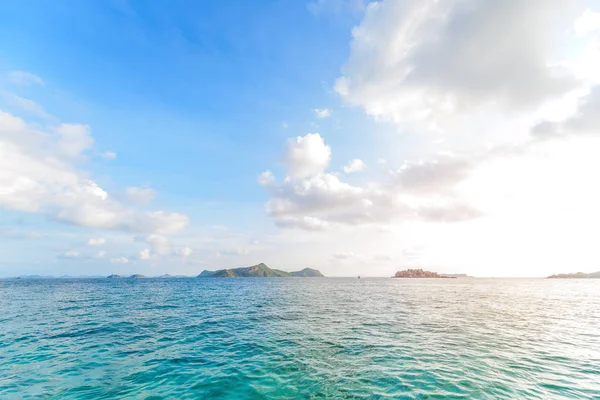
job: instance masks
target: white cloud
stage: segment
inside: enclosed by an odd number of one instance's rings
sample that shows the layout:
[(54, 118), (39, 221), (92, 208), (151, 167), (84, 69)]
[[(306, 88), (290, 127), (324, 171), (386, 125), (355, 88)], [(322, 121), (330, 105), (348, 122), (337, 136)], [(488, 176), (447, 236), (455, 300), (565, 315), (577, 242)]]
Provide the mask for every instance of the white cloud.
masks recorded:
[(6, 91), (0, 91), (0, 95), (2, 98), (9, 106), (14, 107), (26, 112), (31, 115), (39, 117), (45, 119), (54, 119), (54, 117), (47, 112), (42, 106), (32, 100), (21, 97), (13, 93)]
[(408, 221), (415, 220), (438, 222), (456, 222), (479, 218), (481, 213), (469, 204), (452, 190), (453, 186), (464, 180), (468, 175), (469, 164), (464, 160), (447, 156), (431, 162), (414, 164), (408, 163), (402, 168), (379, 182), (372, 182), (366, 185), (356, 186), (342, 181), (338, 176), (324, 171), (324, 165), (328, 164), (330, 149), (319, 136), (308, 135), (303, 138), (295, 139), (297, 144), (308, 138), (317, 142), (312, 146), (299, 145), (296, 149), (296, 159), (305, 160), (304, 151), (322, 153), (322, 149), (327, 148), (326, 157), (321, 157), (314, 168), (300, 168), (302, 173), (298, 173), (296, 164), (290, 163), (290, 175), (282, 182), (273, 182), (266, 187), (269, 192), (270, 198), (266, 206), (267, 213), (275, 218), (275, 223), (282, 228), (296, 227), (307, 230), (322, 230), (337, 224), (353, 225), (370, 224), (388, 225), (398, 220)]
[(146, 243), (150, 248), (153, 252), (159, 255), (167, 255), (170, 251), (170, 246), (169, 242), (167, 238), (163, 236), (155, 234), (151, 234), (144, 237), (140, 237), (134, 238), (138, 241)]
[(35, 85), (44, 85), (45, 83), (43, 79), (36, 75), (32, 73), (24, 71), (18, 70), (13, 71), (9, 71), (7, 74), (9, 80), (13, 83), (26, 86)]
[(588, 9), (575, 21), (574, 28), (575, 32), (577, 36), (585, 36), (590, 34), (595, 33), (600, 31), (600, 13)]
[(106, 256), (106, 252), (105, 250), (101, 250), (97, 252), (94, 256), (94, 258), (96, 258), (100, 259), (105, 257)]
[(259, 176), (257, 180), (258, 183), (262, 186), (266, 186), (270, 184), (275, 181), (275, 178), (271, 171), (263, 171)]
[(538, 140), (563, 138), (576, 135), (596, 135), (600, 134), (600, 113), (597, 111), (600, 110), (600, 84), (590, 88), (589, 93), (581, 97), (578, 106), (574, 114), (562, 121), (558, 122), (545, 120), (539, 122), (531, 128), (531, 133), (534, 138)]
[(325, 108), (323, 109), (314, 109), (315, 115), (316, 113), (317, 118), (322, 119), (326, 118), (331, 117), (332, 113), (330, 109)]
[(186, 258), (190, 256), (192, 253), (193, 252), (191, 248), (187, 247), (184, 247), (176, 250), (176, 255)]
[(78, 124), (63, 123), (53, 128), (54, 132), (58, 135), (56, 143), (56, 149), (60, 155), (69, 158), (74, 158), (81, 157), (83, 152), (90, 149), (94, 145), (94, 140), (91, 136), (89, 126)]
[(79, 164), (85, 160), (85, 154), (93, 145), (94, 141), (87, 126), (78, 124), (60, 124), (44, 131), (38, 125), (29, 125), (23, 120), (0, 110), (0, 207), (26, 212), (41, 213), (52, 219), (83, 226), (121, 230), (145, 233), (169, 234), (183, 229), (189, 223), (186, 215), (161, 211), (142, 211), (128, 207), (112, 198), (89, 177), (89, 173), (80, 169)]
[(426, 192), (440, 192), (445, 189), (450, 188), (459, 182), (467, 178), (473, 167), (472, 161), (463, 158), (448, 156), (439, 156), (438, 159), (426, 162), (424, 161), (415, 162), (405, 161), (403, 165), (397, 172), (393, 173), (394, 181), (399, 184), (404, 190)]
[(352, 159), (347, 165), (343, 167), (343, 171), (346, 173), (352, 173), (362, 171), (367, 167), (365, 163), (362, 160), (358, 159)]
[(107, 159), (116, 159), (117, 155), (115, 152), (110, 151), (106, 151), (101, 154), (101, 156), (102, 158)]
[(317, 217), (309, 216), (300, 216), (278, 215), (275, 221), (276, 225), (282, 228), (298, 228), (303, 229), (309, 231), (320, 231), (329, 228), (329, 223)]
[(142, 260), (147, 260), (151, 258), (151, 253), (149, 248), (147, 248), (139, 252), (139, 259)]
[(129, 259), (125, 257), (118, 257), (114, 258), (111, 258), (110, 261), (113, 264), (127, 264), (129, 261)]
[(127, 187), (125, 193), (125, 198), (129, 201), (144, 205), (150, 203), (155, 197), (156, 193), (153, 189), (149, 188), (131, 187)]
[(59, 258), (67, 259), (70, 258), (75, 258), (79, 257), (79, 253), (76, 251), (67, 251), (59, 256)]
[(419, 121), (432, 127), (447, 123), (446, 118), (457, 113), (461, 114), (490, 104), (501, 109), (520, 109), (537, 105), (551, 96), (560, 95), (575, 87), (576, 82), (571, 71), (565, 70), (558, 65), (556, 46), (570, 28), (575, 18), (582, 10), (579, 2), (549, 1), (530, 1), (525, 4), (515, 1), (500, 2), (415, 0), (411, 1), (383, 0), (369, 5), (361, 24), (354, 29), (350, 57), (335, 85), (336, 91), (350, 104), (363, 107), (367, 113), (379, 119), (390, 120), (400, 124), (412, 121)]
[(321, 136), (317, 133), (310, 133), (302, 137), (298, 136), (297, 138), (288, 140), (284, 160), (288, 168), (289, 175), (294, 178), (302, 178), (321, 173), (329, 166), (331, 154), (331, 148), (325, 144)]
[(90, 246), (98, 246), (102, 245), (106, 243), (106, 239), (104, 238), (89, 238), (87, 242), (87, 245)]

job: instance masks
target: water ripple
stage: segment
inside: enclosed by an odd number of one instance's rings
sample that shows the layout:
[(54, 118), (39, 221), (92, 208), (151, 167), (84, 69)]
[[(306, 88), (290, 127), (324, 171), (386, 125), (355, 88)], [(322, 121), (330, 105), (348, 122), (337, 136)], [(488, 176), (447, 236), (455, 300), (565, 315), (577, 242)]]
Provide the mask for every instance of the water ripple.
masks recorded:
[(202, 280), (198, 279), (146, 280), (40, 280), (0, 281), (0, 399), (111, 399), (116, 398), (183, 399), (343, 398), (348, 399), (510, 399), (600, 398), (600, 281), (497, 280), (281, 279)]

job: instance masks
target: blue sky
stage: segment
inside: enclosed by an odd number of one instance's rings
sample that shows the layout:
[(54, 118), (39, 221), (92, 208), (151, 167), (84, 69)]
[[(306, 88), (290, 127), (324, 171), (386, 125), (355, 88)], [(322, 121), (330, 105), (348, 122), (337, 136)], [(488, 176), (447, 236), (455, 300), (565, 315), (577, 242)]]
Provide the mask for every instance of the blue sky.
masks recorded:
[[(505, 214), (532, 227), (526, 233), (534, 236), (543, 214), (532, 216), (529, 201), (501, 202), (484, 194), (494, 193), (512, 200), (523, 195), (524, 179), (545, 182), (539, 171), (558, 167), (560, 160), (581, 158), (582, 151), (597, 146), (564, 134), (567, 147), (551, 142), (532, 145), (532, 127), (547, 120), (563, 131), (596, 86), (597, 73), (588, 66), (597, 61), (597, 3), (583, 2), (540, 16), (535, 7), (439, 5), (427, 2), (335, 0), (301, 1), (212, 2), (115, 0), (106, 2), (4, 1), (0, 7), (0, 110), (6, 113), (6, 177), (0, 181), (0, 248), (4, 256), (0, 264), (0, 277), (20, 274), (197, 273), (203, 269), (246, 265), (263, 261), (281, 268), (319, 267), (330, 275), (389, 275), (402, 266), (430, 266), (437, 270), (502, 276), (524, 274), (518, 265), (505, 270), (505, 261), (486, 262), (486, 251), (501, 251), (498, 244), (510, 229)], [(548, 239), (565, 247), (564, 253), (537, 258), (544, 239), (525, 249), (517, 239), (510, 245), (530, 264), (540, 265), (550, 259), (566, 261), (574, 251), (589, 260), (586, 242), (569, 243), (563, 236)], [(475, 258), (464, 245), (490, 232), (499, 232)], [(509, 146), (528, 148), (523, 159), (489, 157)], [(564, 229), (583, 229), (589, 212), (570, 218), (563, 214)], [(32, 172), (24, 163), (41, 160), (48, 167), (60, 163), (59, 173)], [(498, 29), (507, 23), (515, 25), (506, 46), (498, 47)], [(543, 168), (539, 153), (552, 155), (557, 159)], [(596, 198), (581, 186), (570, 188), (579, 195)], [(550, 62), (566, 66), (558, 78)], [(549, 182), (541, 199), (554, 198)], [(21, 154), (26, 161), (9, 161), (8, 154)], [(27, 125), (18, 133), (11, 116)], [(35, 149), (36, 136), (50, 143)], [(27, 146), (13, 138), (32, 136)], [(557, 271), (535, 267), (531, 274)], [(491, 23), (481, 24), (488, 15), (497, 15)], [(568, 198), (554, 205), (569, 208)], [(510, 181), (512, 186), (486, 184)]]

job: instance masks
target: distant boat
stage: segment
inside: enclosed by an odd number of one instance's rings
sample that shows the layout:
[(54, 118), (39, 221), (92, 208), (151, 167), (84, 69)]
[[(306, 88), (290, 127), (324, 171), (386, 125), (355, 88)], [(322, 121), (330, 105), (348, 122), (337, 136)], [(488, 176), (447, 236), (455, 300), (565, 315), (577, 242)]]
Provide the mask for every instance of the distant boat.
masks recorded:
[(358, 278), (359, 279), (361, 279), (359, 275)]

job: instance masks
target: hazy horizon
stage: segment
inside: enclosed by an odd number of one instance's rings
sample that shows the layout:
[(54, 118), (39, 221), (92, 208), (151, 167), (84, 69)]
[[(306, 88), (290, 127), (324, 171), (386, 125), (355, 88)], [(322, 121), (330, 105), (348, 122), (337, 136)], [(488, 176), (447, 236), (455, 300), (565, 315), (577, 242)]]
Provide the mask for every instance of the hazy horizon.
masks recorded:
[(484, 277), (543, 277), (557, 273), (600, 271), (600, 260), (593, 228), (600, 224), (600, 189), (594, 183), (600, 170), (600, 6), (595, 1), (531, 2), (312, 0), (289, 2), (277, 0), (236, 3), (178, 3), (121, 1), (68, 3), (7, 1), (0, 5), (0, 240), (0, 276), (34, 275), (195, 275), (206, 269), (232, 268), (260, 263), (288, 271), (314, 267), (327, 276), (390, 276), (400, 269), (414, 268)]

